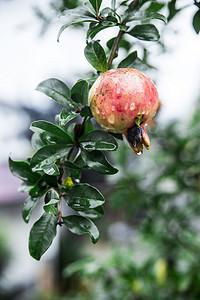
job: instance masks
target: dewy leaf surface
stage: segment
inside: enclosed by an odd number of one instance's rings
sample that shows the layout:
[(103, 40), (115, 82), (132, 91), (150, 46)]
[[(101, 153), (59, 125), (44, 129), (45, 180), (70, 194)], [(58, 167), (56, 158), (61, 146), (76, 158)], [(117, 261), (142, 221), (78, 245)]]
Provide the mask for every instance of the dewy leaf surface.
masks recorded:
[(71, 92), (71, 98), (77, 103), (82, 104), (80, 105), (85, 106), (87, 104), (88, 98), (88, 84), (86, 80), (84, 80), (80, 79), (82, 80), (78, 80), (74, 86), (72, 87)]
[(85, 56), (88, 61), (97, 71), (104, 72), (107, 70), (107, 61), (105, 52), (103, 48), (98, 41), (90, 41), (92, 42), (88, 43), (84, 51)]
[(95, 243), (98, 241), (99, 237), (99, 232), (97, 228), (94, 223), (90, 220), (82, 216), (70, 215), (72, 216), (63, 217), (63, 221), (64, 223), (71, 232), (78, 235), (82, 235), (88, 233), (92, 242)]
[(70, 94), (70, 90), (68, 86), (66, 84), (59, 80), (54, 78), (52, 78), (44, 81), (39, 84), (36, 89), (37, 90), (45, 94), (51, 98), (58, 103), (67, 107), (76, 108), (77, 108), (77, 104), (71, 99)]
[(81, 143), (83, 149), (84, 149), (88, 151), (98, 150), (105, 151), (114, 151), (117, 149), (118, 145), (114, 137), (110, 134), (106, 132), (99, 130), (94, 130), (90, 132), (84, 137), (84, 138)]
[(61, 158), (65, 156), (69, 151), (70, 147), (62, 147), (59, 145), (47, 145), (37, 151), (33, 156), (31, 160), (31, 166), (33, 170), (44, 170), (44, 172), (50, 175), (52, 175), (47, 172), (47, 170), (53, 168), (54, 164), (56, 161), (56, 160)]
[(60, 144), (58, 143), (67, 144), (72, 143), (72, 139), (71, 138), (66, 132), (56, 125), (52, 123), (45, 121), (35, 121), (31, 124), (30, 128), (32, 131), (42, 136), (40, 137), (43, 138), (48, 142), (51, 143), (55, 143)]
[(144, 24), (140, 25), (137, 25), (131, 30), (127, 32), (130, 35), (138, 39), (148, 41), (158, 41), (160, 37), (159, 33), (156, 27), (152, 24)]
[(108, 161), (105, 156), (101, 151), (95, 150), (90, 152), (83, 150), (82, 149), (81, 156), (82, 158), (87, 165), (92, 169), (102, 174), (112, 175), (117, 173), (118, 171), (118, 169), (114, 168)]
[(90, 209), (83, 211), (79, 211), (78, 213), (82, 216), (90, 219), (97, 220), (102, 218), (104, 214), (104, 211), (102, 206), (98, 206), (98, 207), (91, 209)]
[[(67, 109), (62, 109), (62, 110), (59, 116), (59, 124), (61, 127), (65, 127), (68, 123), (70, 121), (77, 117), (79, 114), (73, 111), (71, 111)], [(70, 138), (71, 140), (71, 137)]]
[(73, 186), (70, 189), (66, 190), (63, 196), (68, 205), (75, 210), (79, 211), (86, 210), (88, 209), (97, 207), (101, 205), (105, 202), (105, 200), (103, 196), (97, 189), (93, 187), (88, 184), (77, 184)]
[(138, 57), (137, 56), (137, 51), (135, 51), (131, 53), (124, 59), (119, 63), (118, 68), (129, 68), (133, 67), (135, 61)]
[(14, 176), (15, 176), (22, 180), (27, 182), (32, 183), (34, 184), (40, 177), (40, 175), (36, 173), (33, 172), (30, 166), (27, 162), (23, 161), (15, 161), (10, 158), (9, 159), (9, 166), (10, 170)]
[(33, 198), (29, 196), (24, 202), (23, 205), (22, 210), (22, 214), (23, 220), (27, 223), (29, 222), (30, 218), (31, 215), (33, 210), (37, 204), (40, 199), (40, 197), (36, 198)]
[(64, 172), (67, 177), (73, 177), (75, 179), (81, 179), (81, 171), (82, 171), (80, 167), (79, 166), (75, 164), (70, 161), (65, 161), (63, 166)]
[(34, 224), (30, 232), (29, 239), (29, 251), (31, 256), (37, 260), (40, 260), (41, 256), (45, 253), (52, 243), (53, 240), (56, 235), (56, 228), (58, 217), (55, 216), (51, 214), (45, 213), (44, 213), (40, 219)]

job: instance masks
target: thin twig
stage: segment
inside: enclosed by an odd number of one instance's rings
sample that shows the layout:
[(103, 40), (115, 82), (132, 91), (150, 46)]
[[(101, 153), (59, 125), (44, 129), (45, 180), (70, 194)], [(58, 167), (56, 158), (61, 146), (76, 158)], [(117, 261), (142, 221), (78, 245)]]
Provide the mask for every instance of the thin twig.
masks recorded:
[(112, 62), (119, 47), (120, 42), (122, 37), (124, 33), (124, 31), (120, 30), (112, 46), (112, 47), (108, 61), (107, 67), (109, 71), (110, 67), (111, 69), (112, 63)]
[[(112, 46), (112, 47), (108, 61), (107, 68), (109, 70), (111, 68), (113, 60), (118, 49), (123, 35), (126, 32), (122, 30), (120, 30)], [(139, 1), (140, 0), (136, 0), (132, 1), (130, 5), (129, 6), (129, 7), (131, 10), (135, 8), (138, 5)], [(124, 23), (123, 25), (125, 25)]]

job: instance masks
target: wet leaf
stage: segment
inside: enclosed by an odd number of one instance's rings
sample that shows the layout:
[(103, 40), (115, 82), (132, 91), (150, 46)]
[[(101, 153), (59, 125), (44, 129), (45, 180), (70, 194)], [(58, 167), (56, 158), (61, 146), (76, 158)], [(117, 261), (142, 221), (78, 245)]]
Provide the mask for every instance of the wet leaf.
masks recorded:
[(99, 237), (99, 232), (97, 228), (94, 223), (90, 220), (82, 216), (70, 215), (72, 216), (63, 217), (63, 221), (64, 223), (71, 232), (78, 235), (89, 234), (90, 238), (93, 243), (95, 243), (98, 241)]
[(92, 42), (88, 43), (84, 51), (85, 56), (88, 61), (97, 71), (104, 72), (107, 70), (107, 61), (105, 52), (103, 48), (98, 41), (90, 41)]
[(75, 210), (80, 211), (88, 210), (88, 209), (97, 207), (101, 205), (105, 202), (103, 195), (95, 188), (88, 184), (77, 184), (73, 186), (72, 187), (72, 188), (66, 190), (63, 196), (68, 205)]
[(31, 229), (29, 237), (29, 251), (31, 256), (37, 260), (40, 260), (41, 257), (47, 250), (51, 245), (55, 236), (56, 236), (56, 227), (58, 218), (52, 214), (44, 213), (40, 219), (36, 222), (35, 223)]

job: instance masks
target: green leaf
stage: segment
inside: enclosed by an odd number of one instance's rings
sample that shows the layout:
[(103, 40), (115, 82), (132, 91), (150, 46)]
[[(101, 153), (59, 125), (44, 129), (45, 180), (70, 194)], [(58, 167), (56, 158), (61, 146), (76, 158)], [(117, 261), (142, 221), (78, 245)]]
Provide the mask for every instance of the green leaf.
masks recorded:
[(33, 134), (31, 140), (31, 142), (32, 148), (36, 151), (45, 146), (46, 145), (48, 145), (46, 144), (48, 143), (41, 139), (41, 138), (38, 134), (34, 133)]
[(85, 56), (88, 61), (97, 71), (104, 72), (107, 70), (107, 61), (105, 52), (103, 48), (98, 41), (92, 41), (86, 45), (84, 52)]
[(85, 122), (84, 127), (84, 131), (83, 135), (79, 138), (79, 141), (82, 141), (87, 134), (92, 131), (93, 131), (94, 127), (93, 129), (93, 125), (90, 118), (88, 118)]
[(102, 17), (110, 16), (109, 17), (117, 16), (119, 19), (120, 21), (120, 16), (116, 13), (115, 9), (109, 7), (105, 7), (105, 8), (101, 10), (100, 15)]
[(34, 173), (30, 166), (27, 162), (23, 161), (16, 161), (12, 160), (9, 156), (9, 167), (12, 174), (22, 180), (31, 184), (35, 184), (35, 183), (40, 177), (40, 175), (36, 173)]
[(91, 112), (91, 110), (89, 106), (84, 106), (86, 107), (83, 107), (80, 113), (81, 116), (84, 117), (92, 117), (93, 116)]
[(168, 23), (180, 10), (181, 9), (176, 9), (176, 0), (171, 0), (168, 4), (169, 15), (168, 16)]
[(131, 31), (127, 32), (130, 35), (138, 39), (148, 41), (158, 41), (160, 37), (159, 33), (155, 25), (151, 24), (144, 24), (140, 25), (136, 25)]
[(45, 196), (45, 205), (43, 207), (44, 211), (51, 214), (58, 216), (59, 214), (59, 213), (56, 207), (54, 206), (60, 202), (59, 194), (54, 190), (52, 189), (48, 191)]
[(31, 214), (32, 214), (32, 212), (40, 199), (40, 197), (34, 198), (33, 198), (29, 196), (24, 202), (22, 209), (22, 214), (23, 220), (27, 223), (29, 222)]
[(81, 156), (81, 154), (79, 154), (76, 158), (74, 162), (79, 168), (84, 169), (90, 169), (87, 165), (83, 160)]
[(60, 172), (58, 167), (55, 163), (57, 162), (52, 162), (52, 163), (47, 165), (43, 165), (42, 169), (45, 173), (49, 175), (54, 176), (60, 175)]
[(106, 24), (104, 25), (100, 23), (95, 25), (95, 26), (90, 27), (87, 32), (87, 41), (89, 38), (93, 39), (96, 35), (96, 34), (105, 29), (108, 28), (115, 26), (116, 26), (117, 21), (116, 19), (116, 23), (110, 22), (108, 23), (110, 24)]
[(73, 143), (71, 137), (63, 130), (59, 127), (58, 126), (46, 121), (36, 121), (31, 123), (30, 129), (34, 132), (40, 135), (41, 139), (51, 144), (71, 144), (72, 147)]
[(57, 38), (58, 43), (60, 39), (60, 37), (61, 35), (64, 30), (73, 25), (75, 25), (83, 23), (98, 23), (98, 21), (94, 21), (94, 19), (90, 19), (84, 20), (86, 19), (83, 19), (79, 20), (73, 21), (62, 26), (59, 31)]
[(40, 178), (42, 179), (39, 179), (36, 183), (29, 191), (29, 195), (33, 198), (38, 198), (38, 197), (40, 198), (48, 191), (49, 187), (49, 186), (43, 179), (43, 177)]
[(133, 21), (136, 21), (141, 20), (143, 23), (151, 21), (153, 19), (157, 19), (162, 21), (166, 23), (167, 23), (167, 18), (163, 15), (159, 13), (151, 11), (147, 11), (140, 13), (141, 14), (134, 16), (136, 15), (131, 16), (126, 23)]
[(81, 154), (82, 158), (87, 165), (92, 169), (99, 173), (104, 174), (108, 174), (112, 175), (117, 173), (119, 171), (111, 165), (107, 160), (104, 154), (100, 151), (94, 150), (96, 151), (88, 152), (82, 149)]
[(82, 171), (80, 167), (73, 163), (69, 161), (65, 161), (63, 166), (64, 172), (65, 173), (67, 177), (72, 177), (76, 179), (80, 179), (81, 177), (81, 171)]
[(167, 18), (163, 15), (157, 12), (151, 11), (153, 12), (148, 11), (150, 12), (147, 11), (144, 16), (145, 18), (146, 16), (146, 18), (151, 20), (152, 19), (157, 19), (163, 21), (165, 23), (167, 23)]
[[(120, 43), (120, 48), (122, 48), (126, 50), (128, 53), (129, 51), (130, 50), (132, 46), (131, 43), (126, 40), (122, 37), (122, 39)], [(111, 50), (114, 42), (116, 38), (115, 36), (114, 38), (110, 39), (106, 44), (109, 50)]]
[(159, 3), (155, 1), (154, 1), (152, 2), (151, 2), (149, 6), (146, 10), (146, 11), (157, 12), (161, 10), (165, 5), (164, 3)]
[(53, 189), (51, 189), (46, 193), (45, 198), (45, 204), (47, 204), (51, 202), (51, 201), (55, 201), (55, 203), (58, 203), (60, 201), (59, 194)]
[(55, 204), (58, 203), (54, 200), (51, 201), (51, 202), (43, 206), (44, 211), (47, 213), (57, 216), (59, 215), (59, 213), (56, 207), (55, 208)]
[(49, 187), (57, 188), (57, 182), (58, 178), (55, 176), (51, 176), (44, 173), (43, 174), (39, 180), (36, 183), (29, 191), (29, 195), (33, 198), (41, 197), (51, 188)]
[(36, 89), (37, 90), (43, 93), (51, 98), (58, 103), (67, 107), (69, 107), (77, 109), (78, 107), (76, 103), (71, 99), (70, 94), (70, 90), (68, 86), (66, 84), (59, 80), (54, 78), (52, 78), (44, 81), (39, 84)]
[(200, 8), (195, 14), (193, 18), (193, 27), (197, 34), (199, 34), (200, 30)]
[(73, 122), (69, 124), (66, 129), (65, 129), (67, 133), (68, 133), (72, 140), (74, 140), (75, 137), (74, 132), (76, 124), (77, 123)]
[(58, 218), (52, 214), (44, 213), (40, 219), (35, 223), (31, 229), (29, 237), (29, 251), (31, 256), (37, 260), (40, 260), (41, 257), (47, 250), (51, 245), (53, 240), (56, 235), (56, 227)]
[(63, 196), (68, 205), (75, 210), (80, 211), (88, 210), (88, 209), (97, 207), (101, 205), (105, 202), (103, 195), (95, 188), (91, 186), (88, 184), (76, 184), (70, 189), (65, 190), (65, 192)]
[(119, 63), (118, 68), (132, 68), (134, 65), (134, 63), (137, 58), (137, 51), (135, 51), (131, 53), (124, 59)]
[(85, 106), (87, 104), (88, 100), (88, 82), (85, 80), (81, 80), (83, 79), (79, 80), (78, 80), (76, 84), (72, 87), (71, 92), (71, 98), (77, 103), (82, 104), (80, 105)]
[(92, 5), (96, 13), (98, 14), (102, 1), (103, 0), (89, 0), (89, 1)]
[(57, 160), (62, 158), (67, 155), (70, 149), (70, 147), (57, 145), (47, 145), (37, 151), (33, 156), (31, 160), (31, 167), (34, 171), (39, 170), (43, 170), (46, 174), (51, 175), (58, 175), (59, 171), (55, 165), (55, 164)]
[(78, 235), (82, 235), (88, 233), (92, 242), (95, 243), (98, 241), (99, 237), (99, 232), (97, 228), (92, 221), (82, 216), (70, 215), (72, 216), (63, 217), (63, 221), (64, 223), (71, 232)]
[[(59, 116), (59, 124), (61, 127), (65, 127), (69, 121), (70, 121), (77, 117), (79, 114), (73, 111), (71, 111), (67, 109), (62, 109), (62, 110)], [(71, 140), (71, 137), (70, 138)]]
[(114, 151), (117, 149), (118, 145), (115, 139), (112, 135), (107, 132), (100, 130), (94, 130), (90, 132), (84, 137), (84, 138), (81, 143), (82, 148), (88, 151), (98, 150), (105, 151)]
[(97, 220), (102, 218), (104, 214), (104, 211), (102, 206), (98, 206), (98, 207), (91, 209), (83, 211), (79, 211), (78, 213), (82, 216), (90, 219)]

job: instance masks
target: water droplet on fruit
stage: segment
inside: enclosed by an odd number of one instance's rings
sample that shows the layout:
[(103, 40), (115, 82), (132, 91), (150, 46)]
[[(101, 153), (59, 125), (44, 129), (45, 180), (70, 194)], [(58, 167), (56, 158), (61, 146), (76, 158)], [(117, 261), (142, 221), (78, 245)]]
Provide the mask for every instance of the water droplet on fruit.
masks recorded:
[(115, 111), (115, 106), (112, 106), (111, 109), (113, 111)]
[(119, 85), (117, 88), (117, 94), (120, 94), (121, 92), (121, 87)]
[(101, 112), (102, 115), (105, 115), (105, 111), (103, 109)]
[(114, 114), (112, 114), (108, 117), (108, 121), (110, 124), (114, 124), (115, 120), (115, 118)]
[(141, 151), (136, 154), (139, 156), (143, 153)]
[(124, 110), (128, 110), (129, 105), (130, 104), (126, 103), (124, 108), (126, 109)]
[(131, 103), (130, 106), (130, 110), (134, 110), (135, 108), (135, 103)]

